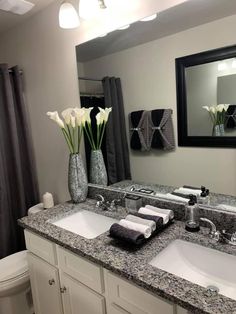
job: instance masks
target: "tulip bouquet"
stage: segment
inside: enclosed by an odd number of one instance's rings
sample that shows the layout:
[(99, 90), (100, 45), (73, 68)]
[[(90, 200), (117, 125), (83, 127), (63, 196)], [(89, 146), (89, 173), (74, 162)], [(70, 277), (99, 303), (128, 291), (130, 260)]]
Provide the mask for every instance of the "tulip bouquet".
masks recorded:
[(90, 114), (91, 108), (88, 108), (90, 109), (74, 107), (76, 108), (69, 108), (65, 110), (61, 113), (63, 119), (61, 119), (57, 111), (53, 112), (47, 112), (47, 114), (51, 120), (55, 121), (61, 129), (62, 131), (70, 151), (70, 153), (74, 154), (79, 153), (80, 148), (80, 144), (85, 124), (90, 121)]
[[(91, 122), (92, 121), (87, 119), (84, 125), (84, 129), (89, 142), (92, 150), (100, 150), (101, 148), (103, 138), (105, 130), (106, 125), (109, 117), (110, 111), (111, 113), (112, 108), (107, 108), (103, 109), (99, 107), (99, 112), (96, 116), (96, 126), (97, 128), (96, 133), (96, 138), (92, 130)], [(89, 108), (86, 110), (90, 110), (89, 112), (94, 108)]]
[(228, 109), (229, 105), (227, 104), (218, 104), (220, 105), (215, 105), (208, 107), (210, 106), (203, 106), (203, 109), (206, 109), (209, 113), (212, 121), (214, 125), (217, 125), (224, 124), (225, 120), (226, 113)]

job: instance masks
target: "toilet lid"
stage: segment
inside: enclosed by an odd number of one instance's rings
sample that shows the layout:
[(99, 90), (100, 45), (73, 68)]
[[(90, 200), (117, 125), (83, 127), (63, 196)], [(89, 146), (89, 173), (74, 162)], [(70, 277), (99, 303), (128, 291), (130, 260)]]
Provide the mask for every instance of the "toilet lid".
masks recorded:
[(17, 253), (16, 253), (6, 257), (2, 259), (0, 259), (0, 283), (2, 282), (11, 280), (17, 277), (22, 275), (28, 271), (27, 255), (27, 251), (22, 251)]

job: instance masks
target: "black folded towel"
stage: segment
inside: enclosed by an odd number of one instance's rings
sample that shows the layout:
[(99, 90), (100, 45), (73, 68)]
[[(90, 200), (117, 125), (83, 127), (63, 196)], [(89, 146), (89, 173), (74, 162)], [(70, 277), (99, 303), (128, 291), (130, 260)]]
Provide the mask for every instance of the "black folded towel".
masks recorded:
[[(130, 145), (133, 150), (141, 150), (142, 146), (141, 140), (138, 131), (133, 131), (131, 137), (130, 141)], [(144, 110), (140, 110), (140, 111), (131, 112), (130, 116), (131, 124), (133, 128), (134, 129), (138, 128), (139, 124), (143, 114)]]
[[(155, 110), (152, 110), (151, 113), (151, 117), (154, 127), (159, 127), (161, 123), (163, 117), (164, 111), (164, 109), (159, 109)], [(157, 128), (154, 132), (152, 139), (151, 146), (153, 148), (158, 148), (163, 149), (163, 142), (162, 137), (159, 130)]]
[(201, 187), (196, 187), (187, 185), (183, 185), (183, 188), (195, 190), (201, 190)]
[(172, 192), (171, 194), (177, 196), (187, 199), (191, 199), (190, 198), (191, 193), (188, 195), (176, 192)]
[(145, 219), (155, 221), (156, 225), (156, 230), (159, 230), (157, 229), (163, 226), (163, 218), (158, 216), (152, 215), (147, 215), (139, 213), (132, 213), (134, 212), (130, 213), (131, 215)]
[(226, 115), (226, 128), (230, 129), (234, 129), (236, 126), (236, 105), (230, 105), (228, 108)]
[(142, 243), (145, 239), (143, 234), (139, 232), (129, 229), (126, 228), (116, 223), (112, 225), (110, 229), (110, 236), (115, 239), (121, 240), (126, 243), (138, 245)]

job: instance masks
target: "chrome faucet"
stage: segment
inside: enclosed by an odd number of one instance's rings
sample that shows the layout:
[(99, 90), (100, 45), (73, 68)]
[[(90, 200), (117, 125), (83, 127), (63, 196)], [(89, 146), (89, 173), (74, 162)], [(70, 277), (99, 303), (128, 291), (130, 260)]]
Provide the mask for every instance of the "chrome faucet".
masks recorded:
[(105, 201), (105, 199), (102, 195), (98, 194), (99, 195), (96, 195), (98, 199), (97, 204), (96, 202), (96, 207), (101, 209), (102, 210), (106, 210), (113, 211), (117, 210), (118, 203), (122, 201), (119, 199), (115, 199), (110, 202), (109, 201)]
[(200, 220), (209, 224), (210, 224), (210, 231), (209, 233), (210, 237), (218, 242), (220, 239), (221, 234), (219, 230), (218, 232), (217, 229), (214, 223), (210, 220), (206, 218), (200, 218)]
[(210, 231), (209, 233), (211, 238), (217, 241), (218, 242), (224, 243), (236, 246), (236, 232), (232, 233), (229, 233), (225, 231), (227, 230), (218, 231), (214, 223), (210, 220), (206, 218), (200, 218), (201, 221), (205, 222), (210, 224)]

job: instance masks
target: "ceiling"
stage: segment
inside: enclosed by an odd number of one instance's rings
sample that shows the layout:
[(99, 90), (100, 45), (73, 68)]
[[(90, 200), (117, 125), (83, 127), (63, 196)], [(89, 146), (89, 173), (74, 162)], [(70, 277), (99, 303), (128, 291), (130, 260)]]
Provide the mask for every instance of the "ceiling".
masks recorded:
[(139, 22), (132, 24), (130, 28), (122, 31), (115, 31), (109, 34), (105, 37), (95, 39), (80, 45), (77, 48), (77, 60), (80, 62), (84, 62), (126, 49), (166, 36), (209, 22), (228, 16), (236, 14), (236, 0), (190, 0), (159, 13), (156, 20), (148, 22)]
[(24, 15), (19, 15), (8, 12), (7, 12), (0, 10), (0, 32), (3, 32), (11, 28), (27, 19), (29, 17), (48, 6), (49, 4), (55, 1), (56, 0), (28, 0), (36, 5), (34, 7), (31, 11)]

